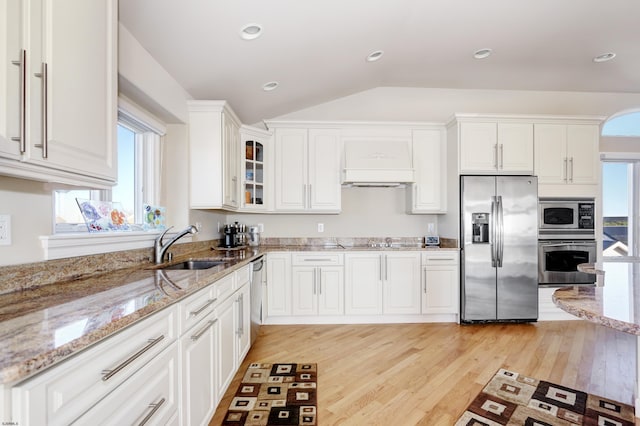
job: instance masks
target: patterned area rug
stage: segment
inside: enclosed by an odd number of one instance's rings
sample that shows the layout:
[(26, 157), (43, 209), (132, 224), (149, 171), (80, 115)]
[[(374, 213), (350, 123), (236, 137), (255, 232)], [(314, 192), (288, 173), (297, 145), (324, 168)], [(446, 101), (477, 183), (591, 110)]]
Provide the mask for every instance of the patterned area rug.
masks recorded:
[(634, 426), (634, 408), (631, 406), (544, 381), (535, 379), (501, 368), (470, 405), (457, 422), (455, 426), (477, 426), (516, 425), (539, 426), (571, 425)]
[(245, 425), (250, 426), (285, 425), (317, 425), (317, 364), (279, 363), (275, 364), (253, 363), (248, 368), (224, 418), (223, 425)]

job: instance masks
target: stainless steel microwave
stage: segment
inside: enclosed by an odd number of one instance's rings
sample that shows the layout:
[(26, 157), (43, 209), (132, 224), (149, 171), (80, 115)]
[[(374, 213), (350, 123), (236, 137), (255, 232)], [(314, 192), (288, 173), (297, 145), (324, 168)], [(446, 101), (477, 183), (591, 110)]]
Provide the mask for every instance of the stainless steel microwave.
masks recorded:
[(593, 198), (541, 198), (539, 200), (539, 218), (538, 222), (540, 239), (595, 239), (595, 203)]

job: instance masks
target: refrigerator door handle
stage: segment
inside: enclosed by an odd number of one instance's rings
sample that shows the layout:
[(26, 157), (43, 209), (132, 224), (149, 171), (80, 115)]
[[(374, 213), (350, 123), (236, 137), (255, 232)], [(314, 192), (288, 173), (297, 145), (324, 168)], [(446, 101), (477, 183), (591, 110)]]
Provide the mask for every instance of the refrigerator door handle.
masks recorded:
[(496, 256), (497, 260), (497, 266), (501, 268), (503, 263), (504, 243), (504, 222), (503, 211), (502, 196), (497, 196), (497, 220), (498, 224), (497, 235), (498, 233), (497, 250), (496, 248), (497, 254)]
[(491, 255), (492, 267), (497, 267), (497, 245), (496, 247), (497, 239), (497, 206), (496, 197), (491, 197), (491, 208), (490, 239), (490, 245)]

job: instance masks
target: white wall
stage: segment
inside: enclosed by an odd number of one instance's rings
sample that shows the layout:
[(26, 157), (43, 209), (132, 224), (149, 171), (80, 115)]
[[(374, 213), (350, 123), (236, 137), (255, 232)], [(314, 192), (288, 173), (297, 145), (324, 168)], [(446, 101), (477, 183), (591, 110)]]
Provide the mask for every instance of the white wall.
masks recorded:
[[(336, 237), (411, 237), (424, 236), (429, 222), (437, 223), (435, 215), (409, 215), (405, 213), (407, 188), (350, 188), (344, 187), (342, 191), (342, 212), (338, 215), (319, 215), (315, 214), (301, 215), (284, 215), (230, 214), (227, 218), (230, 223), (236, 221), (250, 225), (262, 223), (266, 226), (262, 237), (319, 237), (323, 238)], [(317, 223), (323, 223), (325, 231), (321, 233), (317, 232)]]
[(43, 259), (43, 252), (38, 236), (51, 234), (52, 230), (53, 207), (50, 186), (45, 183), (0, 176), (0, 214), (10, 214), (11, 221), (12, 244), (8, 246), (0, 246), (0, 266), (7, 265), (35, 262)]
[(280, 120), (374, 120), (447, 122), (456, 113), (539, 114), (572, 115), (596, 115), (609, 116), (621, 111), (640, 107), (640, 93), (596, 93), (498, 90), (476, 90), (394, 87), (379, 87), (274, 118)]

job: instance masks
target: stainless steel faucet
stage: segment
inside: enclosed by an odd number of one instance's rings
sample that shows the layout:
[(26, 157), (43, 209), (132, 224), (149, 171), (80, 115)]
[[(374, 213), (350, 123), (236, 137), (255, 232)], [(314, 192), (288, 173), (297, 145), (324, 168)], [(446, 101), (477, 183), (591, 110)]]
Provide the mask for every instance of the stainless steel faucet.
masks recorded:
[(164, 245), (162, 241), (165, 235), (172, 227), (167, 228), (160, 236), (155, 239), (154, 246), (154, 260), (156, 264), (160, 264), (164, 262), (164, 256), (169, 247), (175, 243), (179, 239), (184, 236), (188, 234), (195, 234), (199, 231), (194, 225), (190, 225), (190, 226), (181, 231)]

